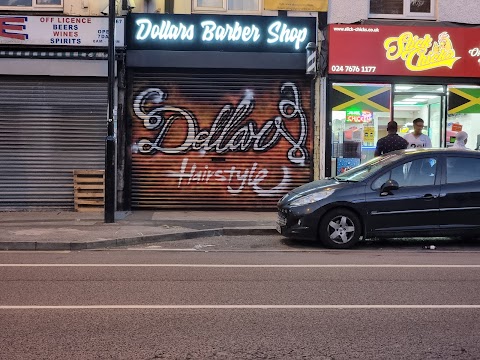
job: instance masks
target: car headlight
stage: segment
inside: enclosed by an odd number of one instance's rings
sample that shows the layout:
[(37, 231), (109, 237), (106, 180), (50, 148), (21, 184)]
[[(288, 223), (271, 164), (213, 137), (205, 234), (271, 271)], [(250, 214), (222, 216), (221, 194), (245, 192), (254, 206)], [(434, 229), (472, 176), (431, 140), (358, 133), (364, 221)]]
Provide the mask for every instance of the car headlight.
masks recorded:
[(333, 189), (327, 189), (329, 190), (325, 190), (311, 194), (297, 198), (290, 203), (290, 206), (295, 207), (307, 205), (321, 200), (331, 195), (334, 191)]

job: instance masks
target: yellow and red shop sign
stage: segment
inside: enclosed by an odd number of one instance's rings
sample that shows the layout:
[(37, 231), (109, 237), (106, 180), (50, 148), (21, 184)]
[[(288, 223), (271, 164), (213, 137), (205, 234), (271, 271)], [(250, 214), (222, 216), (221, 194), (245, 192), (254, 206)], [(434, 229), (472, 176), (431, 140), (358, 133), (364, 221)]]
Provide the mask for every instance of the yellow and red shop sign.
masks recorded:
[(365, 110), (366, 111), (351, 110), (350, 111), (346, 111), (346, 122), (355, 123), (368, 123), (372, 122), (373, 116), (372, 112)]
[(383, 75), (457, 77), (480, 77), (480, 28), (442, 27), (414, 27), (392, 26), (352, 25), (329, 25), (329, 74), (338, 74)]

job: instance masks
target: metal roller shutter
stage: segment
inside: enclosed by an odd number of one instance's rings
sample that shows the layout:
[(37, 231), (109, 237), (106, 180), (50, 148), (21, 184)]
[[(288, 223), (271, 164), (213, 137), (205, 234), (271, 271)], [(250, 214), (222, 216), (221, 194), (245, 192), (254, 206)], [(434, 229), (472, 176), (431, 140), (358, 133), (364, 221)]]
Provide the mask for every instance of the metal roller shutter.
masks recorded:
[(132, 127), (132, 187), (132, 208), (173, 208), (196, 209), (202, 208), (235, 209), (272, 209), (283, 194), (295, 187), (309, 181), (311, 173), (312, 135), (312, 123), (310, 109), (310, 81), (301, 75), (205, 74), (135, 72), (133, 76), (133, 92), (130, 100)]
[(29, 209), (43, 208), (50, 209), (73, 209), (73, 169), (103, 169), (106, 128), (107, 96), (107, 83), (102, 79), (80, 79), (17, 77), (2, 77), (0, 84), (0, 210)]

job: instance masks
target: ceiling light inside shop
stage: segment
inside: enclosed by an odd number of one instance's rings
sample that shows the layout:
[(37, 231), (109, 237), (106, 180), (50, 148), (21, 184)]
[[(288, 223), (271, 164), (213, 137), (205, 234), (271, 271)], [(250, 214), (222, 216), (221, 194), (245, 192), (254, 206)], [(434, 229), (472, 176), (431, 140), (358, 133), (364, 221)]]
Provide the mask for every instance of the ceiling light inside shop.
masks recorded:
[(401, 100), (396, 99), (398, 100), (397, 101), (411, 102), (424, 103), (425, 103), (429, 100), (428, 99), (423, 97), (412, 96), (412, 97), (405, 98)]
[(480, 89), (480, 87), (477, 85), (449, 85), (448, 88), (467, 88), (476, 89)]
[(418, 103), (416, 102), (406, 102), (402, 101), (400, 102), (394, 102), (394, 105), (398, 105), (402, 106), (402, 105), (404, 106), (415, 105)]
[(412, 89), (412, 86), (402, 85), (395, 85), (395, 90), (407, 90)]
[(405, 103), (410, 102), (416, 103), (420, 101), (422, 101), (422, 100), (410, 98), (406, 98), (406, 99), (397, 100), (397, 102), (401, 102)]
[(439, 96), (437, 95), (416, 95), (411, 98), (416, 99), (429, 99), (436, 98)]

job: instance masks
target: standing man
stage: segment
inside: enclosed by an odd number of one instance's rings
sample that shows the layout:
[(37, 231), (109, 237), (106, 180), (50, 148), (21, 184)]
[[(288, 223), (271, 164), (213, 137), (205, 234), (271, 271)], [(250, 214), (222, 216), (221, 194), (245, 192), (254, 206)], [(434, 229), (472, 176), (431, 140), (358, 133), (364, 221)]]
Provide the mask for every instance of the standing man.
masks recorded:
[(416, 118), (413, 122), (414, 131), (405, 135), (404, 139), (408, 141), (408, 148), (431, 148), (432, 144), (430, 138), (426, 135), (422, 133), (424, 125), (424, 120), (420, 118)]
[(468, 139), (468, 134), (464, 131), (460, 131), (456, 133), (456, 138), (455, 142), (451, 148), (452, 149), (468, 150), (468, 148), (466, 148), (466, 144)]
[(375, 153), (374, 155), (377, 156), (391, 152), (397, 150), (406, 149), (408, 145), (408, 141), (403, 138), (397, 134), (398, 128), (398, 124), (394, 121), (390, 121), (387, 125), (387, 129), (388, 135), (378, 140), (377, 143)]

